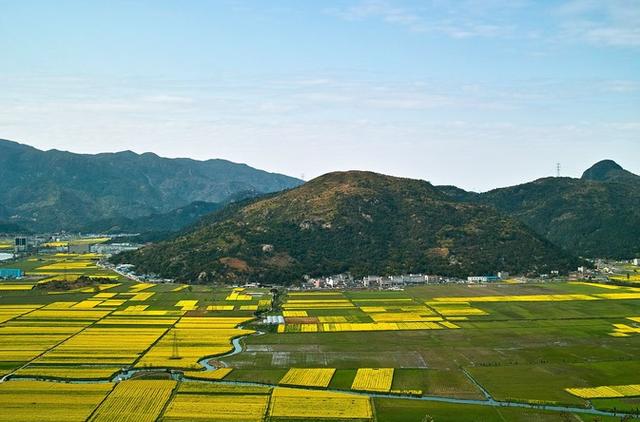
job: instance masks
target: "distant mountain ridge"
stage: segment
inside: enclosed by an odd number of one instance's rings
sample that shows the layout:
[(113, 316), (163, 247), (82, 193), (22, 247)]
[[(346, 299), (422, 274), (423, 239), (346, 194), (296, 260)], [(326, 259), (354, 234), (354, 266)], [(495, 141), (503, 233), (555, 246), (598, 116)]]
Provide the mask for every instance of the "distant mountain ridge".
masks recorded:
[(285, 175), (270, 173), (220, 159), (201, 161), (183, 158), (172, 159), (160, 157), (152, 153), (137, 154), (131, 151), (95, 154), (78, 154), (56, 150), (42, 151), (29, 146), (6, 140), (0, 140), (0, 210), (0, 218), (36, 230), (75, 230), (91, 222), (113, 218), (134, 218), (160, 213), (165, 213), (198, 201), (220, 203), (240, 192), (268, 193), (291, 188), (300, 185), (302, 181)]
[(285, 283), (300, 280), (304, 275), (317, 276), (348, 271), (355, 275), (420, 272), (462, 276), (492, 273), (501, 270), (520, 273), (556, 270), (566, 271), (580, 265), (580, 261), (536, 234), (521, 223), (495, 211), (492, 207), (452, 200), (426, 181), (399, 178), (367, 172), (352, 171), (330, 173), (287, 191), (232, 205), (206, 217), (192, 229), (173, 239), (114, 257), (114, 262), (134, 263), (138, 270), (186, 280), (229, 281), (246, 280)]
[(640, 256), (640, 177), (624, 169), (612, 160), (602, 160), (586, 170), (580, 179), (564, 177), (549, 177), (510, 187), (496, 189), (483, 193), (467, 192), (458, 188), (447, 186), (439, 187), (442, 192), (458, 200), (494, 206), (498, 210), (519, 220), (529, 226), (539, 234), (574, 254), (586, 257), (605, 257), (627, 259)]

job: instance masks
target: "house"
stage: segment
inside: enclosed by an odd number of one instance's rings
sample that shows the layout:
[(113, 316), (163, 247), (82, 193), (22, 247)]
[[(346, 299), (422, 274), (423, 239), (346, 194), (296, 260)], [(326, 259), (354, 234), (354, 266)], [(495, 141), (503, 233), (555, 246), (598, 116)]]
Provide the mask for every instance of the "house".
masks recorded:
[(637, 266), (640, 266), (640, 258), (637, 258), (633, 259), (633, 264)]

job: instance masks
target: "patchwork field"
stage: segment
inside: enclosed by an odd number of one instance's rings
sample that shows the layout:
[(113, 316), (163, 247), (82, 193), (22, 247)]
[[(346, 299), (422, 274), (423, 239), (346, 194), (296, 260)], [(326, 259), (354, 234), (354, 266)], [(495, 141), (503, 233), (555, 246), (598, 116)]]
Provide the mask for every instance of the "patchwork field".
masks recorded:
[[(0, 291), (0, 408), (0, 420), (39, 420), (290, 421), (422, 421), (428, 415), (437, 421), (596, 421), (620, 420), (613, 412), (635, 413), (640, 401), (640, 288), (577, 282), (568, 283), (423, 286), (400, 291), (282, 292), (274, 297), (267, 289), (136, 283), (114, 276), (112, 281), (74, 287), (70, 280), (67, 289), (38, 288)], [(53, 265), (63, 257), (24, 262), (26, 272)], [(282, 317), (282, 324), (264, 324), (265, 316)], [(74, 262), (94, 261), (94, 257), (76, 257)], [(598, 416), (590, 406), (608, 412)]]

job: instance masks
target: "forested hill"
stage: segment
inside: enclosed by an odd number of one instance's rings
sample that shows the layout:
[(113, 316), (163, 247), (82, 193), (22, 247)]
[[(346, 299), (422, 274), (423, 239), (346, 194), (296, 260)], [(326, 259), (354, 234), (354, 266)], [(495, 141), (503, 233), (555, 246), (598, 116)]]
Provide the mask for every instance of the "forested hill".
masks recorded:
[(151, 153), (138, 154), (129, 151), (91, 155), (66, 152), (56, 150), (42, 151), (32, 147), (0, 139), (0, 222), (11, 222), (36, 230), (76, 229), (94, 221), (120, 217), (133, 218), (159, 213), (165, 213), (198, 201), (219, 203), (240, 192), (269, 193), (297, 186), (303, 182), (291, 177), (258, 170), (245, 165), (217, 159), (204, 161), (180, 158), (176, 159), (163, 158)]
[(136, 264), (138, 270), (186, 280), (245, 280), (291, 283), (305, 275), (315, 276), (349, 271), (355, 275), (420, 272), (463, 276), (492, 273), (501, 270), (517, 273), (544, 272), (555, 269), (565, 271), (578, 266), (580, 261), (561, 250), (516, 220), (495, 211), (492, 207), (453, 200), (425, 181), (398, 178), (367, 172), (350, 171), (327, 174), (294, 189), (242, 204), (234, 204), (207, 218), (192, 230), (172, 240), (148, 246), (138, 251), (117, 256), (114, 261)]
[(640, 177), (626, 170), (611, 160), (603, 160), (585, 171), (581, 178), (555, 177), (544, 178), (531, 182), (515, 186), (497, 189), (484, 193), (467, 192), (447, 186), (440, 190), (454, 198), (476, 203), (490, 205), (501, 211), (518, 219), (541, 235), (570, 252), (585, 257), (631, 258), (640, 256)]

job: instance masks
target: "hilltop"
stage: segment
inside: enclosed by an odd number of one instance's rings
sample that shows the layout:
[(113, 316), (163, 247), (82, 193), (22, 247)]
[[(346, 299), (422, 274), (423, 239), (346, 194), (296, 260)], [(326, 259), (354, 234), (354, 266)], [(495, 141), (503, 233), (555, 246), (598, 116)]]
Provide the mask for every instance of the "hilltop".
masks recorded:
[(350, 171), (326, 174), (296, 188), (266, 197), (232, 205), (206, 218), (193, 229), (174, 239), (145, 247), (140, 250), (115, 257), (115, 261), (133, 263), (140, 272), (152, 272), (181, 279), (222, 280), (250, 279), (256, 281), (291, 282), (305, 275), (315, 276), (349, 271), (355, 275), (421, 272), (465, 276), (471, 274), (493, 273), (499, 270), (514, 272), (545, 272), (551, 269), (567, 270), (581, 263), (519, 222), (495, 211), (492, 207), (453, 200), (426, 181), (399, 178), (367, 172)]

